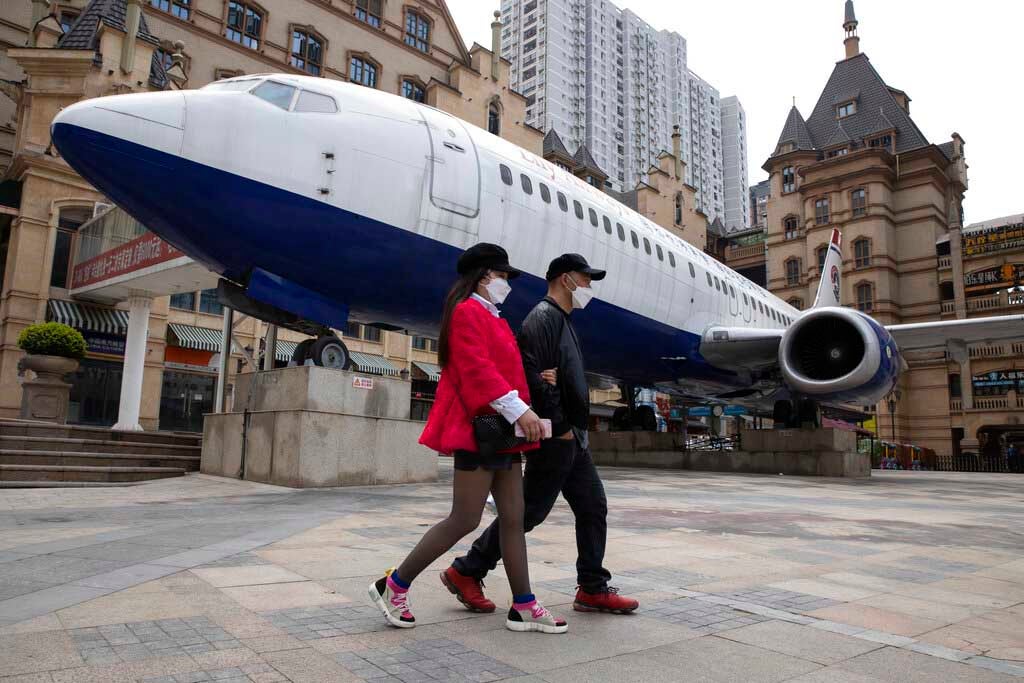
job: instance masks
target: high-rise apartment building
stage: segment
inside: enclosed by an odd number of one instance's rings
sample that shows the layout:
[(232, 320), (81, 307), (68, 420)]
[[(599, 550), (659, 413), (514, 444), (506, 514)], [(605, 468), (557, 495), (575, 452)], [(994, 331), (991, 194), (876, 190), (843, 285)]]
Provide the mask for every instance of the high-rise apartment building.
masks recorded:
[(750, 225), (751, 229), (764, 230), (767, 228), (768, 208), (768, 202), (770, 195), (770, 180), (765, 180), (749, 188), (750, 200), (749, 208), (751, 220)]
[(739, 232), (751, 226), (746, 141), (746, 114), (737, 96), (731, 96), (721, 100), (721, 124), (723, 163), (723, 174), (725, 214), (724, 221), (727, 233)]
[[(555, 129), (571, 151), (585, 145), (607, 175), (612, 190), (631, 191), (645, 176), (661, 152), (672, 149), (673, 126), (680, 126), (687, 182), (697, 189), (697, 205), (712, 220), (717, 217), (726, 222), (725, 160), (721, 104), (719, 91), (687, 68), (687, 40), (676, 32), (655, 29), (629, 10), (622, 10), (608, 0), (502, 0), (502, 55), (512, 63), (511, 86), (528, 97), (527, 123), (543, 130)], [(746, 121), (732, 139), (739, 168), (746, 168)], [(746, 206), (745, 172), (738, 202)]]

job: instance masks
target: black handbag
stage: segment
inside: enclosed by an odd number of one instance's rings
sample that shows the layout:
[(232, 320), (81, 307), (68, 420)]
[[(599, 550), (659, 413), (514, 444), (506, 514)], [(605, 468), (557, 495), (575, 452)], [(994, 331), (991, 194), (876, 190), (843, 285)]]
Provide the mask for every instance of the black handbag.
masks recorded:
[(513, 449), (526, 443), (525, 438), (515, 436), (515, 427), (499, 414), (479, 416), (473, 418), (473, 428), (474, 436), (477, 442), (478, 451), (481, 456), (488, 457), (495, 455), (499, 452)]

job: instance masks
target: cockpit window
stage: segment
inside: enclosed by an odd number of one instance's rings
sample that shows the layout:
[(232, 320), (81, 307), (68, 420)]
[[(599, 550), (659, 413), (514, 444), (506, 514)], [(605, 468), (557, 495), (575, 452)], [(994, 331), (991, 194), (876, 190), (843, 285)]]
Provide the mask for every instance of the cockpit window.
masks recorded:
[(295, 112), (312, 113), (337, 113), (338, 109), (335, 101), (332, 97), (308, 91), (301, 91), (294, 109)]
[(240, 92), (248, 91), (259, 82), (259, 79), (246, 79), (244, 80), (238, 80), (211, 83), (201, 89), (209, 91)]
[(296, 88), (292, 86), (286, 85), (272, 81), (267, 81), (252, 91), (253, 95), (285, 110), (289, 110)]

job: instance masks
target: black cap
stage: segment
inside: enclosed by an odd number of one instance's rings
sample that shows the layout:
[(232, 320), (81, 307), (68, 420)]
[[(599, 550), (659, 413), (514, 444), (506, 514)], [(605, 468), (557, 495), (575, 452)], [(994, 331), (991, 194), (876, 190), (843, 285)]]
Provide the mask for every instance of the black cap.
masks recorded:
[(597, 281), (604, 279), (607, 271), (592, 268), (581, 254), (569, 253), (560, 256), (552, 261), (547, 272), (546, 280), (550, 282), (563, 274), (574, 272), (578, 272), (590, 276), (592, 280)]
[(457, 263), (457, 271), (459, 275), (465, 275), (479, 268), (485, 268), (496, 271), (507, 273), (510, 280), (519, 276), (522, 272), (509, 265), (508, 253), (505, 249), (498, 245), (487, 243), (478, 243), (465, 251), (460, 257)]

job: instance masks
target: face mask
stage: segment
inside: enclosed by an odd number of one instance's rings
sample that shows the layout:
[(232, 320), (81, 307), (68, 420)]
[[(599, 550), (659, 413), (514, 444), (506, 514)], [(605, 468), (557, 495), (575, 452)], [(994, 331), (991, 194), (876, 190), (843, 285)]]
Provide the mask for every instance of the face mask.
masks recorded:
[(506, 279), (498, 277), (494, 277), (488, 283), (484, 285), (486, 291), (491, 302), (496, 305), (500, 305), (505, 301), (512, 289)]
[(595, 294), (590, 287), (585, 287), (578, 285), (572, 277), (567, 277), (576, 287), (571, 293), (574, 309), (584, 309), (590, 302)]

